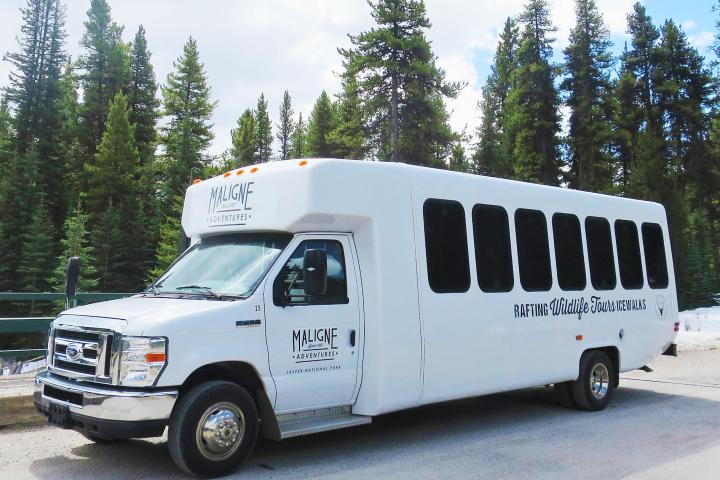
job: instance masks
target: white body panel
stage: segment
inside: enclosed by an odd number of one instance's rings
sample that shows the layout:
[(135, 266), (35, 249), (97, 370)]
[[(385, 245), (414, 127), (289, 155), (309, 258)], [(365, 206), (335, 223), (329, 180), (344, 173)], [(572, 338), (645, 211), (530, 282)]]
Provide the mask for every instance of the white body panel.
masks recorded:
[[(311, 159), (302, 167), (299, 161), (274, 162), (208, 180), (187, 189), (182, 225), (194, 242), (204, 237), (228, 232), (289, 232), (296, 236), (249, 300), (233, 302), (139, 298), (80, 307), (69, 314), (125, 319), (124, 334), (166, 336), (169, 340), (169, 364), (158, 385), (180, 385), (194, 369), (213, 362), (232, 360), (251, 363), (258, 373), (278, 414), (352, 403), (354, 414), (375, 415), (433, 402), (575, 379), (582, 351), (596, 347), (617, 347), (622, 371), (640, 368), (673, 342), (677, 308), (671, 253), (664, 208), (658, 204), (397, 164)], [(662, 225), (668, 264), (669, 286), (663, 289), (623, 290), (619, 280), (615, 290), (599, 292), (592, 289), (585, 246), (587, 285), (585, 291), (567, 292), (558, 288), (550, 218), (556, 212), (577, 214), (581, 221), (588, 216), (633, 220), (638, 226), (647, 221)], [(283, 262), (302, 238), (339, 238), (343, 243), (347, 263), (349, 304), (341, 306), (274, 307), (271, 286)], [(471, 282), (468, 292), (440, 294), (431, 291), (428, 281), (422, 206), (429, 197), (459, 201), (465, 209)], [(502, 205), (510, 216), (515, 285), (509, 293), (483, 293), (478, 286), (473, 244), (472, 211), (474, 204)], [(548, 292), (525, 292), (520, 285), (516, 244), (512, 216), (516, 208), (542, 209), (547, 219), (554, 287)], [(299, 328), (337, 327), (342, 348), (334, 369), (287, 374), (293, 369), (292, 333)], [(519, 317), (514, 314), (515, 305), (530, 303), (548, 304), (555, 298), (576, 299), (582, 297), (589, 303), (594, 296), (619, 306), (623, 300), (643, 301), (644, 311), (587, 312), (580, 320), (576, 314)], [(263, 325), (238, 328), (235, 320), (260, 319)], [(347, 333), (357, 328), (356, 347), (348, 344)], [(659, 313), (660, 296), (665, 308)]]

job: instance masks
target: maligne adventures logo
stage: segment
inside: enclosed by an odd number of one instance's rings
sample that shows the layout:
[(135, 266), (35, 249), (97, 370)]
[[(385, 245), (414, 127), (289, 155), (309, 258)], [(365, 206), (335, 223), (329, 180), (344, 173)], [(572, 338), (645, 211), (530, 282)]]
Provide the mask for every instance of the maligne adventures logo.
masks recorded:
[(336, 344), (338, 334), (338, 330), (335, 326), (330, 328), (317, 328), (294, 330), (292, 335), (293, 357), (296, 363), (302, 363), (320, 361), (334, 360), (338, 353), (338, 347)]
[(250, 198), (254, 192), (253, 187), (255, 183), (251, 181), (226, 184), (219, 186), (213, 187), (210, 192), (207, 211), (207, 222), (209, 226), (245, 225), (247, 221), (252, 218), (252, 208)]

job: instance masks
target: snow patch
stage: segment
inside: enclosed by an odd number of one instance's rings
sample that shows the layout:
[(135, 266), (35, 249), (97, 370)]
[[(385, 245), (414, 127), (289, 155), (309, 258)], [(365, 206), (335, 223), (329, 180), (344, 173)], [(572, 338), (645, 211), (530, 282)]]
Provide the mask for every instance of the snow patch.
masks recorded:
[(720, 307), (710, 307), (680, 312), (679, 316), (680, 328), (676, 341), (679, 351), (698, 351), (705, 350), (720, 349)]

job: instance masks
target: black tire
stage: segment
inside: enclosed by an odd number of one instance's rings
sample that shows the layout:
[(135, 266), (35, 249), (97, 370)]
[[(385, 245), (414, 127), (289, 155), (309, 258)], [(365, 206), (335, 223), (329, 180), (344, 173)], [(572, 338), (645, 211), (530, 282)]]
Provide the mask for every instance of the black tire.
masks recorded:
[(607, 406), (611, 399), (614, 388), (614, 382), (615, 374), (613, 364), (607, 355), (601, 351), (595, 350), (583, 353), (580, 361), (579, 376), (577, 380), (573, 382), (571, 386), (573, 399), (577, 407), (582, 410), (593, 411), (598, 411), (603, 409)]
[[(191, 475), (206, 477), (220, 476), (236, 469), (251, 453), (257, 440), (259, 423), (257, 409), (254, 401), (245, 389), (234, 383), (222, 381), (209, 381), (196, 386), (180, 399), (171, 416), (168, 433), (168, 449), (173, 460), (179, 468)], [(199, 425), (203, 418), (221, 418), (222, 414), (229, 415), (229, 422), (238, 419), (235, 425), (243, 425), (242, 431), (235, 432), (238, 440), (233, 442), (233, 436), (226, 438), (232, 447), (228, 450), (217, 453), (217, 449), (228, 448), (214, 443), (226, 440), (224, 434), (233, 435), (233, 429), (227, 427), (215, 430), (215, 435), (208, 434), (210, 443), (206, 441), (207, 437), (200, 433)], [(219, 455), (215, 458), (207, 457), (215, 453)]]
[(573, 398), (572, 387), (572, 382), (563, 382), (561, 383), (554, 384), (554, 390), (560, 404), (565, 407), (570, 408), (578, 408)]

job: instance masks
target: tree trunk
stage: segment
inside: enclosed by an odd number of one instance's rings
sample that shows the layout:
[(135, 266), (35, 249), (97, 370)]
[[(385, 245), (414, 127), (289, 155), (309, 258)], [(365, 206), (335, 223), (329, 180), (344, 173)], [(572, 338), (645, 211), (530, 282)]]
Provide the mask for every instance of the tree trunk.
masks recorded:
[(397, 77), (394, 72), (391, 76), (391, 129), (391, 154), (390, 159), (393, 163), (398, 161), (397, 154), (397, 146), (399, 134), (398, 104), (398, 92)]

